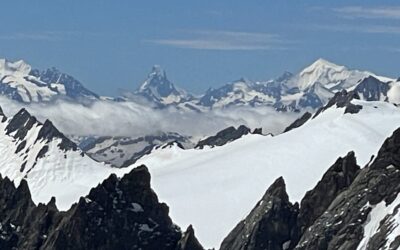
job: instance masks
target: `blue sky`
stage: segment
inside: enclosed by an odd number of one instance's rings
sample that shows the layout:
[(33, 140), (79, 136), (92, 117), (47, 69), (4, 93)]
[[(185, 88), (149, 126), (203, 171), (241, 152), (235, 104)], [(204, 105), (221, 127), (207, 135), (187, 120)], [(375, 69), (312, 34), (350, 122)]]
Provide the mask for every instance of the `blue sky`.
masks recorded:
[(134, 90), (146, 77), (153, 64), (159, 64), (166, 70), (170, 79), (178, 85), (194, 93), (200, 93), (211, 86), (215, 87), (244, 76), (253, 80), (264, 80), (279, 76), (284, 70), (296, 72), (320, 57), (354, 68), (369, 70), (379, 74), (395, 77), (400, 76), (400, 4), (394, 5), (396, 1), (288, 1), (284, 0), (274, 1), (263, 0), (245, 1), (228, 0), (220, 1), (179, 1), (175, 0), (163, 1), (47, 0), (25, 1), (7, 1), (2, 4), (0, 43), (0, 56), (11, 60), (24, 59), (35, 67), (41, 69), (54, 66), (78, 78), (89, 88), (103, 95), (116, 95), (120, 89)]

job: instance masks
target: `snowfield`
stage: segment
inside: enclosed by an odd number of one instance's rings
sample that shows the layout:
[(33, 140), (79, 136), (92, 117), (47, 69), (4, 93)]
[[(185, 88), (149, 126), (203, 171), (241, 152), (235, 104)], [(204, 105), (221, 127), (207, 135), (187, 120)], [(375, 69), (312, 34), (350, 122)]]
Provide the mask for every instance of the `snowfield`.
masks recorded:
[[(15, 184), (19, 185), (20, 181), (25, 178), (28, 182), (29, 187), (32, 194), (32, 198), (37, 204), (38, 202), (47, 203), (54, 195), (57, 199), (57, 205), (63, 209), (68, 209), (72, 203), (77, 202), (80, 196), (87, 193), (102, 180), (109, 176), (111, 169), (108, 165), (101, 163), (95, 161), (83, 153), (79, 149), (75, 151), (71, 150), (64, 151), (58, 146), (62, 138), (55, 138), (49, 142), (38, 137), (43, 124), (37, 123), (28, 131), (24, 139), (14, 139), (12, 136), (15, 132), (10, 135), (6, 135), (6, 127), (13, 118), (9, 118), (0, 123), (0, 155), (1, 159), (0, 168), (0, 175), (9, 177)], [(43, 157), (39, 157), (41, 150), (45, 147), (49, 147)], [(25, 140), (25, 146), (17, 153), (19, 145), (23, 144)], [(0, 121), (4, 118), (0, 115)]]
[(354, 150), (359, 165), (364, 166), (379, 149), (384, 140), (400, 125), (400, 110), (390, 103), (354, 101), (352, 102), (363, 105), (363, 109), (357, 114), (343, 114), (345, 109), (330, 108), (301, 127), (275, 137), (255, 135), (249, 135), (242, 138), (225, 146), (200, 150), (183, 150), (178, 147), (155, 151), (151, 154), (141, 159), (136, 165), (144, 164), (148, 166), (152, 175), (152, 185), (161, 200), (169, 205), (172, 218), (178, 225), (184, 228), (190, 224), (193, 224), (200, 242), (206, 247), (217, 247), (234, 226), (247, 215), (269, 186), (278, 176), (283, 176), (287, 185), (287, 190), (291, 201), (300, 201), (306, 191), (314, 187), (324, 173), (339, 156), (345, 156), (349, 151)]
[[(155, 150), (133, 165), (123, 169), (112, 168), (94, 161), (86, 156), (81, 156), (79, 151), (67, 152), (66, 156), (57, 146), (57, 141), (50, 142), (46, 157), (38, 159), (37, 163), (31, 172), (18, 173), (23, 159), (8, 156), (14, 154), (16, 143), (4, 134), (0, 134), (0, 149), (3, 156), (0, 171), (2, 175), (7, 175), (17, 183), (25, 174), (35, 202), (47, 203), (51, 196), (55, 196), (57, 206), (62, 210), (66, 210), (82, 196), (113, 172), (120, 176), (143, 163), (148, 167), (152, 176), (152, 186), (160, 200), (168, 204), (173, 221), (183, 228), (192, 223), (200, 241), (205, 248), (218, 247), (222, 240), (238, 222), (246, 216), (276, 178), (283, 176), (287, 184), (287, 188), (291, 201), (299, 201), (308, 190), (315, 186), (327, 169), (340, 156), (344, 156), (351, 150), (355, 151), (359, 165), (364, 166), (378, 150), (383, 142), (400, 124), (400, 109), (390, 103), (376, 102), (352, 101), (364, 107), (358, 114), (344, 114), (344, 108), (331, 107), (301, 127), (276, 136), (248, 135), (224, 146), (212, 148), (183, 150), (176, 146)], [(38, 127), (35, 127), (26, 137), (35, 139)], [(32, 143), (32, 154), (44, 144)]]

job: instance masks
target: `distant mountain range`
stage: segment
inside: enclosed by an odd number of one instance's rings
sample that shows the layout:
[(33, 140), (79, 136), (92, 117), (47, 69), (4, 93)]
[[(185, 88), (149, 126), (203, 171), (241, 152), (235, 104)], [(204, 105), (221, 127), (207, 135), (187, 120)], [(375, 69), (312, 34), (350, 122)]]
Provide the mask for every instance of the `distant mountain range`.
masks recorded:
[(111, 97), (103, 98), (84, 87), (82, 83), (71, 76), (53, 68), (42, 71), (36, 70), (23, 61), (12, 62), (2, 59), (0, 63), (0, 93), (10, 98), (24, 103), (37, 102), (47, 102), (59, 98), (63, 98), (75, 101), (93, 101), (103, 99), (118, 101), (131, 101), (142, 102), (157, 108), (163, 108), (173, 106), (183, 110), (205, 111), (215, 109), (239, 106), (270, 106), (279, 111), (297, 111), (307, 108), (316, 109), (324, 105), (335, 93), (344, 89), (348, 91), (353, 90), (360, 94), (361, 98), (367, 100), (389, 100), (388, 92), (395, 84), (397, 88), (400, 83), (395, 79), (379, 76), (367, 71), (351, 70), (343, 66), (337, 65), (323, 59), (319, 59), (297, 74), (286, 72), (276, 79), (255, 82), (244, 78), (226, 84), (218, 88), (209, 88), (204, 94), (197, 96), (191, 94), (184, 90), (177, 87), (168, 79), (165, 71), (158, 65), (154, 66), (144, 83), (135, 91), (125, 93), (120, 97), (115, 98)]
[(42, 71), (33, 68), (28, 64), (22, 60), (14, 62), (7, 61), (6, 59), (0, 59), (0, 94), (4, 95), (14, 100), (25, 103), (36, 102), (43, 102), (50, 101), (58, 97), (62, 97), (77, 100), (86, 98), (92, 100), (99, 99), (98, 95), (85, 88), (78, 80), (67, 74), (61, 72), (55, 68), (53, 68)]
[[(39, 71), (23, 61), (11, 62), (1, 58), (0, 63), (0, 94), (18, 102), (24, 105), (32, 103), (42, 103), (51, 105), (52, 101), (61, 99), (80, 104), (86, 104), (98, 101), (117, 102), (134, 102), (157, 109), (170, 108), (178, 109), (179, 112), (207, 112), (213, 110), (222, 110), (228, 108), (245, 107), (249, 108), (258, 107), (270, 107), (281, 112), (305, 112), (305, 110), (312, 112), (325, 105), (337, 93), (343, 90), (350, 91), (359, 96), (360, 100), (373, 101), (379, 101), (400, 102), (400, 84), (397, 80), (376, 75), (370, 72), (349, 69), (327, 61), (323, 59), (319, 59), (297, 74), (285, 72), (279, 77), (271, 80), (255, 82), (244, 78), (226, 84), (218, 88), (209, 88), (204, 94), (196, 96), (178, 87), (168, 79), (167, 74), (159, 65), (154, 66), (144, 82), (134, 92), (125, 92), (121, 97), (103, 97), (88, 89), (78, 80), (73, 77), (54, 68)], [(76, 143), (82, 151), (96, 161), (107, 163), (117, 167), (122, 167), (130, 165), (159, 146), (175, 142), (186, 148), (192, 148), (199, 142), (199, 138), (193, 139), (191, 134), (179, 134), (174, 131), (161, 131), (151, 134), (143, 134), (135, 137), (110, 135), (98, 136), (94, 134), (77, 136), (67, 133), (68, 137)], [(231, 137), (225, 140), (207, 134), (202, 138), (205, 142), (215, 140), (230, 141)], [(206, 143), (205, 145), (218, 145), (218, 143)]]
[[(194, 96), (174, 86), (160, 67), (154, 67), (148, 78), (138, 90), (120, 98), (101, 97), (87, 89), (77, 80), (54, 69), (39, 72), (22, 61), (14, 62), (2, 61), (0, 86), (4, 95), (23, 104), (46, 103), (48, 108), (58, 98), (84, 104), (97, 101), (118, 102), (138, 101), (151, 105), (156, 109), (175, 107), (180, 110), (194, 110), (201, 112), (232, 107), (272, 107), (280, 111), (300, 111), (304, 114), (278, 135), (264, 134), (261, 128), (256, 129), (243, 126), (226, 128), (212, 136), (199, 140), (166, 131), (142, 137), (116, 136), (95, 136), (67, 137), (48, 120), (40, 122), (24, 108), (12, 116), (6, 116), (0, 108), (0, 249), (147, 249), (202, 250), (201, 243), (208, 247), (233, 250), (284, 249), (291, 250), (332, 249), (398, 249), (400, 245), (400, 185), (400, 128), (400, 109), (397, 105), (400, 101), (400, 84), (398, 80), (378, 76), (372, 73), (348, 69), (320, 59), (297, 74), (285, 73), (277, 79), (264, 82), (254, 82), (244, 79), (227, 84), (218, 89), (209, 89), (204, 95)], [(273, 119), (288, 113), (274, 112)], [(184, 233), (180, 226), (189, 228)], [(171, 209), (159, 201), (167, 202)]]
[(256, 82), (243, 78), (224, 85), (218, 88), (210, 88), (203, 94), (197, 97), (187, 93), (187, 92), (176, 87), (168, 79), (165, 72), (159, 66), (155, 67), (146, 80), (137, 91), (133, 92), (133, 96), (143, 96), (149, 101), (160, 107), (173, 105), (179, 108), (203, 111), (209, 109), (224, 108), (236, 106), (270, 106), (280, 111), (297, 111), (307, 108), (316, 109), (324, 105), (335, 93), (344, 89), (348, 91), (353, 90), (360, 94), (361, 98), (367, 100), (383, 100), (388, 99), (388, 92), (397, 80), (386, 77), (378, 76), (371, 72), (355, 70), (351, 70), (343, 66), (340, 66), (322, 59), (319, 59), (297, 74), (286, 72), (278, 78), (262, 82)]

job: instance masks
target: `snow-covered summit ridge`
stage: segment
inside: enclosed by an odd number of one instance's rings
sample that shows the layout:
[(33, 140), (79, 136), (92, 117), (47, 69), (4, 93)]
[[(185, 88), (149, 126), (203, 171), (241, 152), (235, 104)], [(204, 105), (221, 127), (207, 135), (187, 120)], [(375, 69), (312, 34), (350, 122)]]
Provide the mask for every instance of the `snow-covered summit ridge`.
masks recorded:
[[(66, 137), (47, 119), (43, 124), (39, 121), (26, 110), (22, 109), (12, 117), (6, 117), (0, 108), (0, 175), (7, 176), (17, 184), (23, 179), (26, 179), (32, 192), (32, 197), (35, 202), (40, 201), (45, 203), (49, 201), (52, 196), (58, 196), (59, 193), (64, 193), (64, 188), (68, 182), (72, 180), (80, 186), (80, 191), (86, 185), (85, 192), (89, 191), (91, 187), (85, 184), (90, 182), (86, 173), (91, 173), (98, 177), (97, 181), (107, 176), (98, 176), (97, 171), (111, 168), (90, 158), (78, 148), (76, 144), (71, 141)], [(70, 202), (77, 202), (77, 197), (68, 194), (64, 198)], [(98, 182), (89, 184), (94, 187)], [(77, 188), (72, 187), (71, 191)]]
[(355, 85), (361, 80), (369, 76), (373, 76), (377, 78), (382, 81), (388, 82), (389, 81), (393, 81), (394, 79), (383, 77), (378, 76), (371, 72), (355, 70), (351, 70), (344, 66), (338, 65), (329, 61), (325, 59), (319, 58), (313, 63), (301, 71), (298, 75), (296, 81), (296, 85), (302, 90), (306, 89), (312, 86), (317, 83), (321, 84), (328, 89), (332, 89), (336, 87), (344, 88), (346, 89)]
[(47, 102), (59, 97), (67, 98), (77, 100), (84, 98), (93, 100), (98, 98), (98, 96), (84, 87), (83, 84), (68, 74), (63, 73), (56, 69), (52, 68), (41, 71), (34, 68), (23, 60), (12, 62), (5, 59), (0, 59), (0, 94), (17, 101), (25, 103), (38, 102)]
[(9, 61), (6, 59), (0, 59), (0, 77), (1, 79), (4, 75), (11, 74), (17, 74), (26, 75), (30, 73), (32, 68), (31, 66), (24, 61), (23, 60), (19, 60), (14, 62)]
[[(219, 88), (210, 88), (199, 100), (197, 104), (205, 107), (217, 108), (242, 105), (251, 106), (270, 106), (280, 111), (287, 111), (292, 110), (297, 111), (306, 108), (316, 109), (325, 105), (334, 94), (343, 90), (351, 91), (365, 79), (372, 76), (385, 85), (396, 80), (391, 78), (379, 76), (373, 73), (366, 71), (352, 70), (344, 66), (338, 65), (327, 60), (320, 58), (296, 74), (286, 72), (278, 78), (266, 81), (236, 81), (226, 84)], [(364, 81), (362, 88), (358, 88), (357, 91), (361, 90), (366, 94), (374, 94), (373, 98), (364, 95), (365, 99), (372, 100), (370, 99), (382, 100), (386, 98), (386, 88), (381, 94), (375, 83), (366, 85)]]
[[(305, 109), (317, 109), (325, 105), (334, 94), (344, 89), (349, 91), (353, 89), (365, 79), (372, 76), (385, 84), (395, 82), (395, 79), (379, 76), (367, 71), (353, 70), (320, 58), (296, 74), (285, 72), (282, 76), (266, 81), (254, 81), (244, 78), (226, 84), (216, 88), (209, 88), (203, 95), (195, 96), (178, 87), (168, 79), (166, 71), (159, 65), (154, 65), (147, 77), (136, 91), (120, 98), (109, 98), (109, 100), (126, 101), (137, 101), (146, 105), (150, 104), (154, 107), (161, 108), (173, 106), (183, 110), (198, 111), (204, 111), (229, 107), (246, 106), (254, 107), (259, 106), (268, 106), (280, 111), (297, 111)], [(0, 58), (0, 94), (24, 103), (39, 102), (48, 102), (60, 97), (70, 99), (74, 101), (90, 101), (99, 99), (98, 95), (84, 87), (82, 83), (71, 76), (53, 68), (41, 71), (34, 68), (22, 60), (13, 62)], [(391, 100), (395, 98), (387, 98), (387, 93), (392, 85), (387, 88), (381, 84), (363, 83), (363, 87), (356, 90), (362, 90), (364, 99), (370, 99)], [(382, 85), (382, 88), (377, 88), (376, 85)]]
[(346, 67), (338, 65), (325, 59), (321, 58), (317, 59), (317, 60), (307, 67), (300, 72), (300, 75), (304, 75), (306, 73), (321, 69), (324, 70), (329, 69), (333, 69), (336, 71), (342, 71), (346, 69)]

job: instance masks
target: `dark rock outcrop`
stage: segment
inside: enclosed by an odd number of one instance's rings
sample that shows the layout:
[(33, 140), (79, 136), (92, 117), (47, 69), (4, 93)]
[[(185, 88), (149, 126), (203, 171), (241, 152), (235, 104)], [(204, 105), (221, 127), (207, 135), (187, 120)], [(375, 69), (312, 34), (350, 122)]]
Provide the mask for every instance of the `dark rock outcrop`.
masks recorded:
[(192, 225), (190, 225), (184, 233), (181, 239), (178, 241), (176, 250), (204, 250), (204, 249), (196, 238), (194, 232)]
[[(21, 141), (18, 152), (22, 150), (25, 146), (26, 142), (25, 138), (28, 132), (33, 128), (41, 126), (36, 139), (35, 142), (46, 140), (48, 143), (54, 139), (60, 139), (59, 148), (64, 151), (71, 150), (77, 150), (77, 145), (71, 141), (65, 136), (48, 120), (43, 124), (36, 119), (36, 117), (31, 115), (27, 110), (23, 108), (15, 115), (11, 118), (5, 129), (7, 135), (12, 136), (15, 140)], [(4, 114), (0, 114), (4, 117), (3, 123), (7, 119)]]
[(297, 220), (296, 227), (294, 230), (294, 236), (291, 242), (292, 247), (296, 245), (299, 239), (298, 237), (302, 235), (308, 227), (312, 225), (328, 208), (334, 199), (351, 185), (358, 173), (360, 169), (356, 162), (354, 152), (349, 152), (345, 158), (340, 157), (327, 171), (322, 178), (314, 188), (306, 193), (300, 204), (300, 211)]
[(13, 138), (21, 140), (24, 140), (28, 132), (33, 126), (38, 124), (38, 123), (37, 119), (33, 116), (31, 116), (27, 110), (23, 108), (10, 120), (5, 129), (7, 135), (11, 135), (12, 134)]
[(301, 126), (309, 120), (312, 116), (312, 114), (308, 112), (305, 112), (301, 117), (297, 119), (291, 124), (286, 128), (285, 128), (284, 132), (287, 132), (293, 129), (297, 128)]
[(211, 146), (211, 147), (224, 145), (229, 142), (233, 141), (240, 138), (244, 135), (251, 133), (251, 130), (247, 127), (243, 125), (241, 125), (236, 130), (236, 128), (232, 126), (225, 129), (217, 133), (216, 135), (208, 137), (205, 139), (199, 141), (195, 147), (195, 148), (199, 148), (201, 149), (205, 147), (203, 146)]
[(50, 120), (46, 120), (39, 132), (36, 141), (47, 140), (45, 141), (49, 142), (56, 138), (61, 139), (61, 141), (58, 145), (61, 150), (65, 151), (72, 150), (76, 151), (78, 147), (77, 146), (77, 145), (70, 140), (55, 127)]
[(249, 249), (259, 250), (263, 249), (268, 250), (281, 250), (283, 245), (289, 246), (291, 238), (291, 231), (295, 224), (298, 211), (298, 203), (294, 204), (290, 203), (283, 178), (280, 177), (269, 187), (262, 199), (258, 202), (256, 206), (244, 220), (239, 223), (223, 241), (220, 250), (251, 250)]
[(372, 76), (369, 76), (360, 81), (360, 82), (353, 91), (358, 94), (361, 98), (367, 101), (385, 101), (387, 97), (387, 91), (388, 93), (390, 87), (388, 83), (384, 82), (383, 82)]
[[(343, 194), (339, 195), (334, 199), (329, 207), (303, 235), (296, 249), (355, 249), (360, 243), (364, 236), (364, 226), (368, 221), (373, 206), (381, 202), (387, 205), (391, 204), (400, 192), (400, 163), (399, 159), (400, 147), (400, 130), (398, 129), (384, 143), (375, 159), (360, 172), (354, 181)], [(377, 231), (363, 243), (364, 249), (378, 249), (386, 244), (388, 235), (393, 229), (392, 220), (398, 216), (398, 212), (395, 213), (386, 215), (384, 219), (378, 222), (379, 226)], [(391, 243), (393, 247), (399, 244), (398, 240)], [(400, 205), (396, 204), (394, 205), (400, 207)]]
[(342, 90), (342, 91), (336, 93), (333, 98), (331, 98), (327, 104), (323, 107), (322, 107), (317, 111), (313, 117), (315, 118), (317, 116), (322, 112), (335, 105), (339, 108), (345, 108), (345, 112), (343, 113), (349, 113), (354, 114), (359, 112), (362, 108), (362, 106), (351, 103), (352, 99), (360, 99), (359, 95), (356, 92), (352, 91), (347, 92), (346, 90)]
[[(74, 250), (85, 249), (148, 249), (193, 250), (202, 249), (195, 237), (191, 228), (182, 236), (182, 232), (171, 220), (168, 215), (169, 209), (164, 203), (159, 203), (157, 196), (150, 187), (150, 174), (145, 166), (140, 166), (120, 179), (113, 175), (91, 190), (88, 196), (83, 197), (66, 212), (59, 212), (56, 207), (54, 198), (47, 205), (41, 204), (37, 206), (32, 202), (27, 184), (24, 179), (17, 189), (8, 178), (0, 179), (0, 249), (39, 249), (43, 250), (52, 249)], [(178, 249), (178, 241), (180, 243), (182, 247)]]
[(245, 219), (236, 226), (223, 242), (221, 249), (244, 249), (249, 250), (268, 249), (293, 249), (297, 244), (304, 233), (328, 208), (334, 199), (348, 188), (356, 177), (360, 169), (356, 162), (354, 153), (350, 152), (346, 157), (340, 158), (329, 168), (320, 181), (312, 190), (308, 191), (302, 200), (299, 208), (298, 204), (291, 204), (285, 190), (285, 185), (283, 179), (279, 178), (267, 191), (263, 198)]
[(256, 134), (263, 135), (263, 131), (262, 128), (255, 128), (252, 133), (252, 134)]

